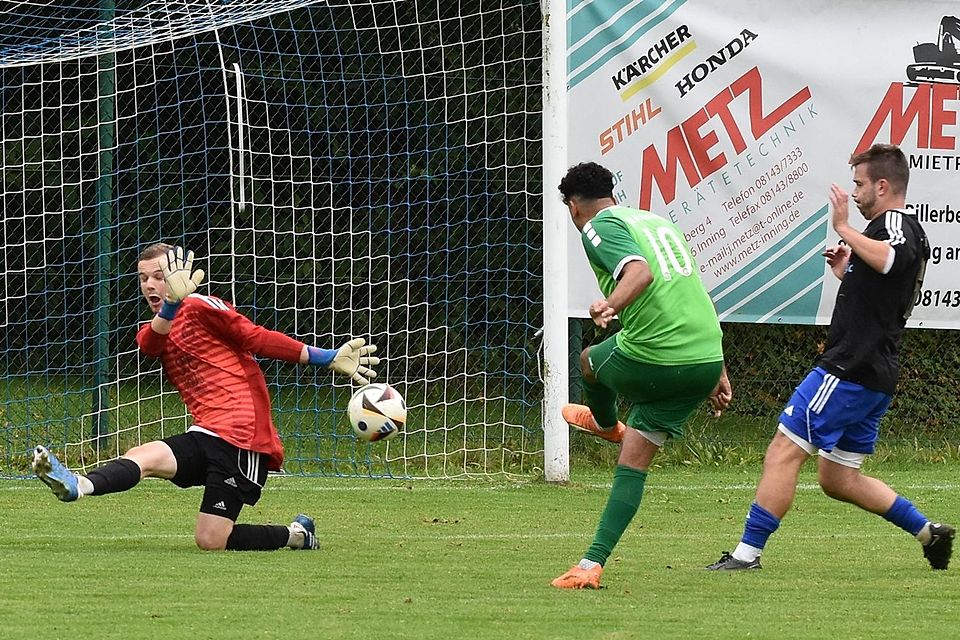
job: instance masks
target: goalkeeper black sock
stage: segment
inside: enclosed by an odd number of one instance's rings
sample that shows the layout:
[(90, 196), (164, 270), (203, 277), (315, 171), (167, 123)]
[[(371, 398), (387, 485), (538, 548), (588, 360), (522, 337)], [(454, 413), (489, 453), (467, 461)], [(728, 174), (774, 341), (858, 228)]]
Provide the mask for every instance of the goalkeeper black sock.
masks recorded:
[(249, 551), (258, 551), (275, 550), (287, 546), (290, 533), (288, 527), (283, 525), (263, 525), (235, 524), (226, 544), (226, 550)]
[(137, 463), (132, 460), (124, 458), (120, 458), (107, 463), (86, 475), (93, 485), (92, 495), (101, 495), (129, 490), (138, 484), (141, 479), (141, 469)]

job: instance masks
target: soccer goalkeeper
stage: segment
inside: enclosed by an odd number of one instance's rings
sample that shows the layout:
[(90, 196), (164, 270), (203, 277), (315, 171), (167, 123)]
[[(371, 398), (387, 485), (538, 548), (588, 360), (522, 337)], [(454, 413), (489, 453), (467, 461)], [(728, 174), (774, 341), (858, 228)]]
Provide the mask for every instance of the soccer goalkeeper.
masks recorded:
[(195, 532), (196, 545), (203, 550), (272, 550), (281, 548), (314, 549), (318, 547), (313, 519), (300, 513), (290, 525), (235, 524), (243, 505), (257, 504), (269, 470), (280, 470), (285, 453), (271, 418), (270, 400), (264, 376), (254, 356), (327, 367), (363, 385), (377, 373), (368, 367), (377, 365), (380, 359), (371, 355), (377, 348), (356, 337), (335, 350), (319, 349), (255, 324), (218, 297), (193, 293), (204, 278), (203, 270), (192, 270), (193, 254), (160, 242), (147, 247), (138, 258), (138, 270), (141, 290), (154, 316), (137, 334), (138, 346), (146, 357), (160, 358), (166, 375), (180, 393), (194, 422), (184, 433), (134, 447), (120, 457), (84, 475), (73, 474), (44, 447), (36, 446), (32, 470), (63, 501), (130, 490), (146, 477), (166, 478), (179, 487), (204, 486)]

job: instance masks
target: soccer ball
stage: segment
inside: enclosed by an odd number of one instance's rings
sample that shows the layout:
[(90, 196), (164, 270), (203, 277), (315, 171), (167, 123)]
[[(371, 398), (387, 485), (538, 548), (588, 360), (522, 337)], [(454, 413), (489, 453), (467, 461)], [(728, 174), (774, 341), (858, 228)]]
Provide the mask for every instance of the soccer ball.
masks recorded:
[(405, 423), (407, 410), (404, 400), (397, 390), (385, 383), (372, 383), (361, 388), (353, 395), (348, 404), (348, 416), (354, 431), (358, 438), (370, 442), (389, 439), (397, 435)]

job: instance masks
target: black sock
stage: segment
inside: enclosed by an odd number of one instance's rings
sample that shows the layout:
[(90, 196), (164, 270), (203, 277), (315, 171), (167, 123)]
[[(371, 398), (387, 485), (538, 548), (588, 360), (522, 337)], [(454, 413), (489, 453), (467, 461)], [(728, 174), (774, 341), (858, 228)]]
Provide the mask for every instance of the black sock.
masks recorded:
[(289, 527), (282, 525), (263, 525), (235, 524), (226, 544), (225, 549), (243, 551), (251, 550), (255, 551), (276, 550), (286, 546), (289, 539)]
[(141, 470), (138, 464), (132, 460), (124, 458), (118, 458), (92, 471), (86, 476), (91, 482), (94, 488), (93, 495), (101, 495), (129, 490), (138, 484), (141, 478)]

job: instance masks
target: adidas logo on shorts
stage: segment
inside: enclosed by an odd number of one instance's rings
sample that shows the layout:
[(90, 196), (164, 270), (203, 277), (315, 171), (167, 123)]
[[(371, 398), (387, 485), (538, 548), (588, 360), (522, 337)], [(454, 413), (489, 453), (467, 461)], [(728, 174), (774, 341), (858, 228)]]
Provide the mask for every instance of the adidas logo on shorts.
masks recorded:
[(232, 477), (228, 477), (224, 482), (225, 484), (233, 487), (236, 488), (237, 486), (236, 480)]
[(212, 506), (214, 507), (212, 508), (221, 510), (226, 511), (226, 506), (224, 502), (220, 501)]

